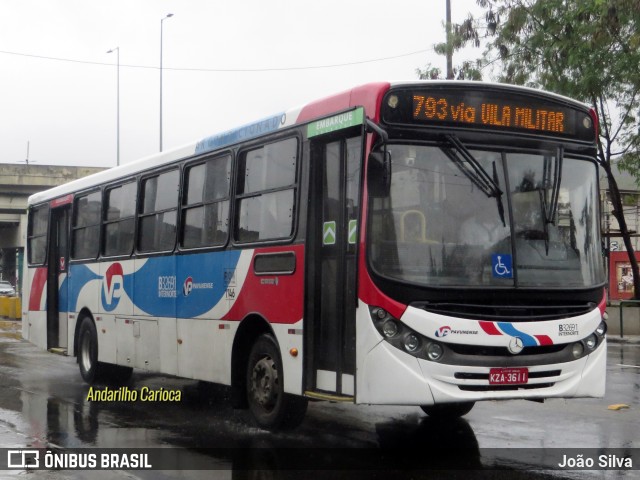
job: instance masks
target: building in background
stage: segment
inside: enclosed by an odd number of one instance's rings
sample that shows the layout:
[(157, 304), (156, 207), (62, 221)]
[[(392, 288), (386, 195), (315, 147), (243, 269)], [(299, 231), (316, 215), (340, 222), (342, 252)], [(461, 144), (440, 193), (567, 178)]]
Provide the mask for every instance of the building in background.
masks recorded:
[[(602, 229), (607, 255), (608, 278), (609, 286), (608, 291), (610, 300), (618, 300), (629, 299), (633, 297), (633, 281), (630, 262), (620, 231), (618, 223), (612, 212), (612, 205), (609, 197), (608, 182), (603, 173), (600, 179), (602, 206)], [(621, 172), (614, 167), (622, 200), (624, 213), (627, 225), (631, 233), (631, 238), (636, 257), (640, 262), (640, 189), (634, 177), (627, 173)]]
[(103, 170), (103, 168), (87, 167), (56, 166), (25, 164), (0, 164), (0, 280), (7, 280), (15, 287), (17, 292), (21, 291), (20, 277), (22, 270), (26, 233), (27, 229), (26, 214), (27, 199), (30, 195)]

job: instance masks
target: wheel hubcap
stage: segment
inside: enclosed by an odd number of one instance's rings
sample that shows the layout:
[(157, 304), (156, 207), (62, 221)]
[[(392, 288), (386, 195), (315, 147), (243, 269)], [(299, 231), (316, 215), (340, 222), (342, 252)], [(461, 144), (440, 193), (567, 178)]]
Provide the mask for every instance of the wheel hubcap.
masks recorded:
[(256, 362), (252, 372), (251, 385), (253, 396), (257, 403), (266, 409), (272, 408), (276, 402), (278, 394), (277, 390), (278, 374), (274, 360), (268, 356)]

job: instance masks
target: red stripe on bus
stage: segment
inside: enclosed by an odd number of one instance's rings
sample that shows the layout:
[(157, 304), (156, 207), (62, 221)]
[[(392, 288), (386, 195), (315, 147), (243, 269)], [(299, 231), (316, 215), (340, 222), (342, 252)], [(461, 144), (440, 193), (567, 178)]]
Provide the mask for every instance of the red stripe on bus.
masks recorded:
[(41, 311), (42, 298), (47, 278), (47, 267), (36, 268), (31, 285), (29, 299), (29, 311)]
[(303, 107), (295, 123), (303, 123), (310, 120), (339, 112), (354, 107), (361, 106), (365, 108), (365, 115), (375, 121), (379, 121), (379, 113), (383, 95), (390, 89), (390, 83), (386, 82), (379, 82), (362, 86), (322, 99), (312, 102)]
[(502, 334), (498, 329), (493, 322), (485, 321), (479, 321), (480, 326), (483, 330), (486, 333), (490, 335), (502, 335)]
[[(239, 291), (234, 291), (235, 299), (234, 303), (230, 310), (223, 316), (222, 320), (233, 321), (241, 320), (253, 313), (260, 315), (270, 322), (282, 324), (293, 324), (303, 319), (304, 300), (305, 268), (304, 245), (293, 245), (283, 247), (261, 248), (254, 250), (253, 255), (245, 281)], [(256, 254), (287, 252), (292, 252), (296, 255), (294, 274), (256, 275), (253, 267)]]
[(606, 312), (607, 300), (606, 291), (603, 290), (603, 297), (598, 307), (600, 311), (602, 316), (604, 316), (605, 310)]
[(549, 336), (545, 335), (534, 335), (534, 336), (538, 341), (541, 346), (548, 345), (553, 345), (553, 341)]
[(50, 201), (50, 207), (53, 208), (71, 204), (73, 202), (74, 196), (73, 194), (68, 194), (64, 196), (54, 199)]

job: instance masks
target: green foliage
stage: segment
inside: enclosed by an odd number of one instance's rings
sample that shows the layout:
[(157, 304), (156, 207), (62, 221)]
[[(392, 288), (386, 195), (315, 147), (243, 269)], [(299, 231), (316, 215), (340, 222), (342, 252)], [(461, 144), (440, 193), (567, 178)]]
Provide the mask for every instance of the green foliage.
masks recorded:
[(441, 69), (433, 66), (429, 63), (424, 69), (416, 69), (416, 74), (420, 80), (434, 80), (442, 78), (442, 73)]
[(578, 2), (567, 0), (479, 0), (479, 4), (488, 10), (486, 15), (487, 23), (491, 18), (494, 24), (492, 38), (488, 46), (487, 59), (499, 59), (502, 64), (500, 80), (511, 83), (529, 84), (542, 87), (590, 102), (599, 97), (610, 97), (619, 93), (621, 85), (639, 85), (638, 68), (640, 64), (640, 35), (638, 28), (640, 13), (640, 3), (636, 0), (582, 0)]
[[(482, 80), (481, 65), (480, 61), (465, 61), (458, 65), (453, 67), (454, 78), (458, 80), (475, 80), (477, 81)], [(420, 80), (430, 80), (443, 79), (445, 76), (441, 69), (429, 63), (424, 69), (416, 69), (416, 74)]]
[(621, 157), (621, 167), (639, 174), (640, 167), (632, 165), (638, 160), (640, 97), (640, 2), (636, 0), (582, 0), (578, 2), (567, 0), (478, 0), (478, 4), (486, 10), (485, 18), (489, 40), (484, 59), (486, 65), (493, 65), (499, 81), (526, 85), (553, 91), (590, 103), (598, 114), (601, 126), (601, 140), (600, 161), (608, 163)]
[(623, 203), (611, 165), (617, 161), (620, 169), (630, 172), (640, 185), (640, 1), (630, 0), (476, 0), (485, 11), (487, 46), (484, 56), (484, 65), (496, 72), (498, 81), (520, 84), (552, 91), (589, 103), (598, 114), (600, 129), (598, 145), (598, 161), (607, 175), (613, 208), (632, 265), (636, 298), (640, 298), (640, 270), (637, 263), (623, 213)]
[[(453, 53), (470, 44), (476, 47), (480, 47), (481, 43), (480, 36), (476, 24), (476, 20), (470, 16), (459, 24), (451, 24), (452, 30), (449, 36), (451, 47), (445, 42), (434, 45), (434, 51), (437, 55), (446, 56), (450, 47)], [(460, 80), (482, 80), (482, 60), (464, 61), (461, 63), (453, 66), (453, 74), (455, 79)], [(428, 63), (424, 69), (415, 69), (419, 79), (429, 79), (431, 80), (442, 79), (446, 77), (446, 72)]]

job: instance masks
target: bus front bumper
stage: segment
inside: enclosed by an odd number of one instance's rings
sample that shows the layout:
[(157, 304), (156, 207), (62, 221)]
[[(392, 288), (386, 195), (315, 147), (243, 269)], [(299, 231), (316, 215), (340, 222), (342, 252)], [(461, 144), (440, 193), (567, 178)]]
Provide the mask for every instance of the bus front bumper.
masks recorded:
[(398, 405), (430, 405), (436, 403), (491, 400), (587, 397), (603, 397), (605, 389), (606, 367), (606, 341), (602, 342), (592, 353), (575, 361), (553, 364), (539, 365), (528, 367), (529, 378), (526, 384), (516, 385), (490, 385), (488, 378), (491, 367), (450, 365), (419, 359), (408, 354), (382, 340), (366, 354), (358, 373), (356, 403)]

